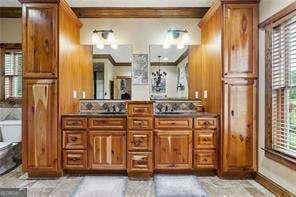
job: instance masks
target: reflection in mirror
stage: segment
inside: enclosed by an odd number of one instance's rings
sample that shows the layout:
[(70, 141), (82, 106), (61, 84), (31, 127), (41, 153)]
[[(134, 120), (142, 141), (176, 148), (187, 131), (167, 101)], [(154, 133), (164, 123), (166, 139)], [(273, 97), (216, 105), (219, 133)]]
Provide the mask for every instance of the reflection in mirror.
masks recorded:
[(132, 47), (129, 45), (119, 45), (117, 49), (113, 49), (109, 46), (105, 46), (104, 49), (99, 49), (94, 46), (93, 53), (94, 77), (94, 99), (119, 99), (130, 100), (132, 95), (131, 80), (131, 67)]
[(169, 49), (164, 49), (162, 45), (150, 45), (150, 66), (151, 64), (150, 73), (150, 81), (151, 79), (150, 88), (150, 99), (188, 99), (188, 45), (181, 49), (178, 49), (176, 45), (172, 45)]

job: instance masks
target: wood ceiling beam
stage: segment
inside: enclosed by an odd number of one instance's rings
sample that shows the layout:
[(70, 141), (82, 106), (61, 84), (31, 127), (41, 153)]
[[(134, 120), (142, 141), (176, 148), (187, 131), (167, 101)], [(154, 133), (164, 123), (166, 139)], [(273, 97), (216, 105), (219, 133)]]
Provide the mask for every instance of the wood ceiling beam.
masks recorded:
[[(137, 7), (132, 8), (104, 7), (73, 7), (72, 9), (79, 18), (202, 18), (208, 10), (208, 7), (185, 7), (167, 8), (165, 7), (161, 8), (153, 7), (149, 8)], [(0, 18), (21, 18), (21, 7), (0, 7)]]

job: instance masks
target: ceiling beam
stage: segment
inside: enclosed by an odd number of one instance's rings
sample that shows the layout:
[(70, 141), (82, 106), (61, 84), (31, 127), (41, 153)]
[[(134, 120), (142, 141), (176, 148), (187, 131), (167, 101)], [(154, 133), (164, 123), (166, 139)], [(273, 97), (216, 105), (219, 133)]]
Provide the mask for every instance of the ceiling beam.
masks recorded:
[[(174, 8), (170, 7), (170, 8), (165, 7), (161, 8), (153, 7), (146, 8), (140, 7), (127, 7), (123, 8), (115, 7), (72, 7), (72, 8), (76, 15), (80, 18), (202, 18), (208, 10), (208, 7), (178, 7)], [(22, 11), (20, 7), (0, 7), (0, 18), (21, 18)]]
[(140, 7), (132, 7), (134, 8), (128, 7), (123, 8), (115, 7), (75, 7), (71, 9), (73, 9), (76, 14), (79, 18), (202, 18), (209, 8), (205, 7), (188, 7), (184, 8), (178, 7), (174, 8), (170, 8), (146, 7), (148, 8)]

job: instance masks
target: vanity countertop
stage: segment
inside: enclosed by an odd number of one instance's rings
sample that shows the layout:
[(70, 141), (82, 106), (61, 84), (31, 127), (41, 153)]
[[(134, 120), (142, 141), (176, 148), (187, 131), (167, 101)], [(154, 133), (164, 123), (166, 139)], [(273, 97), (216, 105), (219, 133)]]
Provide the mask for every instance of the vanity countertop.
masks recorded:
[(154, 116), (157, 117), (217, 117), (218, 115), (218, 114), (206, 112), (191, 112), (187, 113), (186, 112), (182, 113), (155, 113)]
[(109, 113), (111, 114), (107, 113), (75, 113), (71, 114), (67, 114), (61, 115), (65, 117), (70, 116), (85, 117), (126, 117), (127, 115), (127, 113)]

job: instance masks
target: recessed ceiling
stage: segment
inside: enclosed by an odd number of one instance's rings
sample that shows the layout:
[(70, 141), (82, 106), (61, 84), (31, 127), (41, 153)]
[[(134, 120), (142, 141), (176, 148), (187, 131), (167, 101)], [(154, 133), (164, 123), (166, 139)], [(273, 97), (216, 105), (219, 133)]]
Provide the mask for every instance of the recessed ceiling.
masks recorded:
[[(213, 1), (214, 0), (160, 0), (68, 0), (69, 3), (71, 7), (210, 7)], [(16, 7), (22, 5), (17, 1), (19, 0), (0, 0), (0, 7)]]

